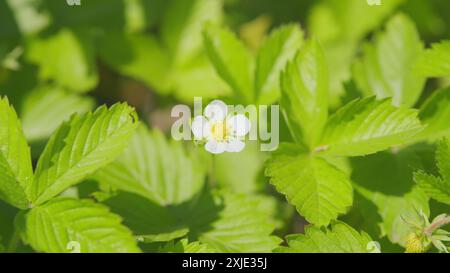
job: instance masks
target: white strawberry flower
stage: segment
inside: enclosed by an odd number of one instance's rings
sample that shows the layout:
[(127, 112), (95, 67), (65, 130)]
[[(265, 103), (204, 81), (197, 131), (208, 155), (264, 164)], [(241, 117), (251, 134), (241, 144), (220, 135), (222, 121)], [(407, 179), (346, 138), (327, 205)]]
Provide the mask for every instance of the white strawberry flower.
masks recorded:
[(218, 154), (225, 152), (238, 152), (242, 151), (246, 144), (242, 141), (249, 132), (251, 124), (249, 120), (243, 115), (239, 114), (232, 116), (228, 116), (228, 107), (223, 101), (215, 100), (205, 107), (204, 114), (195, 117), (192, 122), (191, 129), (196, 140), (202, 140), (206, 141), (205, 148), (209, 153)]

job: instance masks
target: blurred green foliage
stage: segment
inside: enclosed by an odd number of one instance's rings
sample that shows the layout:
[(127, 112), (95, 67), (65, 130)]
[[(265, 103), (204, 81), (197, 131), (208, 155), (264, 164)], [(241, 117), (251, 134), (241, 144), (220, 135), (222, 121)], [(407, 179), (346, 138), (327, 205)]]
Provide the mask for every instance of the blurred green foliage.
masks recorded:
[[(288, 246), (278, 251), (322, 251), (311, 246), (311, 238), (327, 238), (333, 247), (324, 251), (364, 251), (368, 239), (381, 240), (383, 251), (398, 251), (410, 231), (402, 219), (420, 210), (428, 216), (436, 216), (438, 212), (450, 212), (450, 206), (429, 203), (429, 197), (413, 182), (413, 172), (419, 169), (436, 174), (433, 143), (450, 133), (450, 43), (450, 2), (441, 0), (386, 0), (379, 6), (370, 6), (362, 0), (81, 0), (81, 6), (69, 6), (66, 1), (24, 0), (0, 0), (0, 95), (8, 97), (21, 122), (26, 140), (31, 146), (31, 159), (35, 167), (45, 144), (62, 123), (76, 113), (81, 115), (100, 105), (126, 101), (136, 108), (142, 122), (148, 124), (152, 131), (140, 126), (122, 156), (89, 179), (75, 186), (77, 197), (94, 196), (124, 219), (124, 223), (141, 242), (139, 246), (145, 251), (272, 251), (280, 242), (271, 232), (280, 237), (303, 230), (304, 222), (294, 211), (296, 206), (302, 217), (320, 227), (308, 227), (305, 234), (288, 237)], [(195, 96), (207, 101), (218, 98), (230, 103), (261, 104), (280, 104), (287, 120), (281, 120), (280, 135), (282, 141), (295, 142), (303, 148), (289, 146), (270, 163), (266, 175), (273, 177), (276, 188), (288, 197), (290, 205), (269, 183), (263, 172), (269, 153), (259, 151), (256, 144), (249, 144), (242, 153), (218, 155), (214, 160), (191, 145), (179, 145), (168, 141), (164, 135), (170, 133), (170, 107), (179, 103), (192, 104)], [(343, 130), (338, 125), (346, 124), (346, 113), (368, 117), (373, 108), (381, 113), (391, 112), (404, 114), (412, 122), (407, 126), (394, 118), (388, 123), (397, 128), (414, 127), (418, 118), (426, 127), (417, 136), (405, 135), (389, 138), (382, 144), (368, 141), (355, 149), (344, 145), (354, 144), (359, 136), (354, 124)], [(295, 177), (303, 177), (307, 187), (317, 181), (340, 185), (335, 193), (312, 192), (323, 199), (337, 197), (339, 204), (320, 213), (311, 212), (296, 195), (305, 185), (286, 189), (291, 180), (278, 177), (287, 174), (279, 166), (285, 165)], [(14, 219), (18, 210), (0, 200), (0, 252), (14, 237)], [(52, 200), (31, 215), (32, 221), (59, 207), (79, 206), (78, 201)], [(387, 100), (378, 104), (369, 99), (356, 101), (357, 110), (346, 104), (360, 97), (373, 95), (382, 98), (391, 97), (394, 105), (419, 109), (415, 111), (396, 112)], [(313, 151), (324, 140), (340, 149), (320, 158), (308, 158), (304, 150)], [(36, 251), (64, 251), (59, 247), (46, 245), (38, 236), (42, 229), (37, 228), (29, 242)], [(111, 213), (89, 202), (79, 201), (99, 213), (115, 228), (119, 220)], [(353, 239), (354, 247), (344, 247), (336, 244), (343, 237)], [(131, 232), (117, 228), (117, 237), (129, 240)], [(379, 133), (375, 117), (366, 137)], [(100, 248), (87, 242), (91, 251), (114, 251), (118, 248)], [(3, 198), (25, 209), (24, 198), (13, 201)], [(332, 229), (319, 228), (339, 218), (347, 223), (332, 222)], [(139, 251), (135, 244), (127, 244), (123, 251)], [(45, 197), (45, 202), (66, 188), (62, 187)], [(24, 243), (16, 251), (34, 251)], [(399, 142), (403, 145), (371, 155)], [(206, 177), (216, 181), (205, 186)], [(260, 226), (256, 231), (248, 225)], [(241, 230), (241, 237), (232, 237)], [(306, 167), (316, 168), (319, 174)]]

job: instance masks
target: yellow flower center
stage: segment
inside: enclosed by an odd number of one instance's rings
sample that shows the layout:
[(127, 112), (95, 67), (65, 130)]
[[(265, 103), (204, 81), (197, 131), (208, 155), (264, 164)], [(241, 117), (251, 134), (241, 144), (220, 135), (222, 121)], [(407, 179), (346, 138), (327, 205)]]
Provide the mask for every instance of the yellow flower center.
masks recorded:
[(227, 139), (229, 134), (229, 129), (224, 122), (220, 121), (215, 123), (211, 126), (211, 134), (213, 139), (217, 141), (222, 141)]
[(411, 233), (407, 238), (405, 246), (406, 249), (405, 250), (406, 253), (421, 253), (425, 252), (425, 248), (422, 243), (422, 241), (420, 237), (414, 233)]

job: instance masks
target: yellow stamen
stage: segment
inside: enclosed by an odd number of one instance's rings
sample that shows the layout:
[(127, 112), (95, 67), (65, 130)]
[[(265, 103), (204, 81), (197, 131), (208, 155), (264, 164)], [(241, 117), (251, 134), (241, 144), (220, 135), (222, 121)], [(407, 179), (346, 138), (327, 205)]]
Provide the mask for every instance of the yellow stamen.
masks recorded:
[(222, 141), (227, 139), (229, 134), (229, 129), (224, 122), (220, 121), (215, 123), (211, 126), (211, 134), (213, 139), (218, 141)]

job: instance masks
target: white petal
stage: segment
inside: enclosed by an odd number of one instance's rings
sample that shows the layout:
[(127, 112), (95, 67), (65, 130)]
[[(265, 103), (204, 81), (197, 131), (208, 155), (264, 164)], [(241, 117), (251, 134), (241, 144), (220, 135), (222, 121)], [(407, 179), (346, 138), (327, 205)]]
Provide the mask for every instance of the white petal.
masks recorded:
[(219, 121), (224, 120), (227, 115), (228, 108), (226, 104), (223, 101), (219, 100), (214, 100), (209, 104), (205, 107), (204, 114), (210, 121)]
[(196, 116), (192, 122), (191, 127), (191, 129), (196, 139), (198, 139), (207, 138), (209, 135), (211, 130), (210, 129), (210, 125), (208, 121), (205, 117), (201, 116)]
[(224, 142), (220, 142), (212, 140), (206, 143), (205, 148), (208, 152), (215, 154), (219, 154), (224, 152), (226, 148), (227, 144)]
[(226, 147), (226, 151), (229, 152), (239, 152), (243, 150), (245, 146), (245, 143), (239, 140), (231, 140), (231, 141), (227, 143)]
[(250, 122), (244, 115), (240, 114), (228, 118), (227, 123), (233, 130), (235, 136), (244, 136), (249, 133), (251, 127), (251, 123)]

